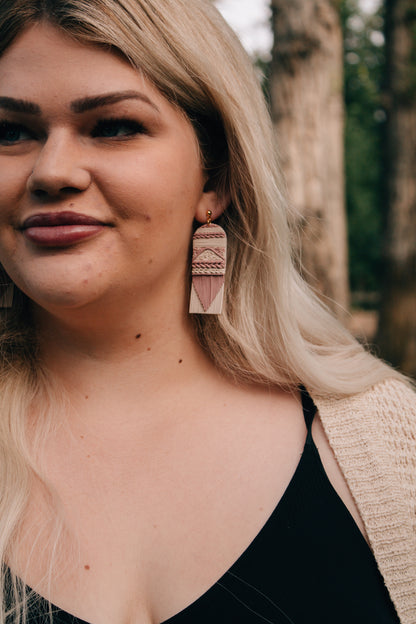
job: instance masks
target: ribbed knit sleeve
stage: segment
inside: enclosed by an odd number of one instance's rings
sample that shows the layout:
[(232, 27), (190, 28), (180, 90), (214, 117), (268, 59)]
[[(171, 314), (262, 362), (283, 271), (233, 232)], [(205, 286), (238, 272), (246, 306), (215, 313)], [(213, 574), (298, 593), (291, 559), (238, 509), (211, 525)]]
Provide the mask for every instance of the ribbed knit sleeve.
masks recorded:
[(363, 393), (342, 399), (313, 397), (330, 444), (363, 519), (371, 546), (383, 577), (402, 624), (416, 624), (416, 394), (404, 384), (396, 380), (388, 380)]

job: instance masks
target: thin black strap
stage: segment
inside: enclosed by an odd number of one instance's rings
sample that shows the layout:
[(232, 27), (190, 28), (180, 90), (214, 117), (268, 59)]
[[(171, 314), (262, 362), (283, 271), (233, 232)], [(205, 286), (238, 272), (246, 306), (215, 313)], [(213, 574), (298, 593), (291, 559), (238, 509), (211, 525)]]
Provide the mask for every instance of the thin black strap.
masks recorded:
[(300, 388), (301, 392), (301, 396), (303, 412), (304, 417), (307, 428), (307, 435), (306, 444), (314, 444), (311, 431), (313, 422), (317, 409), (312, 399), (306, 389), (303, 386)]

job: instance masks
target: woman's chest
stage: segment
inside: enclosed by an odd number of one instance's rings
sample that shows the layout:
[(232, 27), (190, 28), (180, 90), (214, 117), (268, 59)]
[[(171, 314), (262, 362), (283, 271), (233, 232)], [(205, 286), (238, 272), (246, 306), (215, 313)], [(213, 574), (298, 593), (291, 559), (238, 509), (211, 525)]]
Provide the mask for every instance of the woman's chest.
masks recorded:
[[(199, 597), (228, 570), (262, 528), (283, 494), (298, 464), (305, 438), (304, 424), (302, 420), (294, 427), (271, 426), (263, 432), (253, 426), (248, 435), (231, 435), (227, 427), (222, 435), (171, 436), (169, 444), (154, 446), (143, 444), (125, 446), (124, 455), (116, 445), (110, 450), (92, 446), (74, 462), (74, 453), (64, 455), (60, 467), (53, 470), (56, 514), (62, 528), (58, 550), (54, 551), (50, 502), (35, 498), (32, 502), (22, 534), (20, 562), (12, 566), (32, 588), (64, 609), (93, 624), (162, 622)], [(59, 573), (54, 574), (50, 590), (45, 582), (50, 557), (56, 557), (52, 567)]]

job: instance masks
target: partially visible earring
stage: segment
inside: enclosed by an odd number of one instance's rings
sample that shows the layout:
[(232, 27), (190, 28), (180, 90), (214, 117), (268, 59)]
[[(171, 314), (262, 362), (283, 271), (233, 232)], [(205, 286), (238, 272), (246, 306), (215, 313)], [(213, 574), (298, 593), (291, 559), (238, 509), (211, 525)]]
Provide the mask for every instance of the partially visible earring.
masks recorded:
[(0, 264), (0, 308), (10, 308), (12, 307), (14, 292), (14, 285), (5, 271)]
[(219, 225), (212, 223), (212, 212), (207, 210), (207, 223), (196, 230), (193, 237), (192, 274), (192, 281), (189, 312), (200, 314), (221, 314), (223, 305), (227, 247), (227, 239), (225, 231)]

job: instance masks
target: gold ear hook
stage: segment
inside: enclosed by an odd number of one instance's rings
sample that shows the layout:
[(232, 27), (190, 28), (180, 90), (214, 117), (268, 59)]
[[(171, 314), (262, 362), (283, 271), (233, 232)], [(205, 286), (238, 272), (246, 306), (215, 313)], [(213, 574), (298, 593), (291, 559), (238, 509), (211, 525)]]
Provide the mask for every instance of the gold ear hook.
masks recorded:
[(212, 211), (210, 210), (208, 210), (206, 214), (207, 218), (207, 224), (210, 225), (212, 220)]

